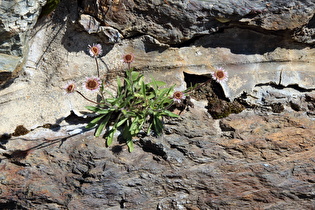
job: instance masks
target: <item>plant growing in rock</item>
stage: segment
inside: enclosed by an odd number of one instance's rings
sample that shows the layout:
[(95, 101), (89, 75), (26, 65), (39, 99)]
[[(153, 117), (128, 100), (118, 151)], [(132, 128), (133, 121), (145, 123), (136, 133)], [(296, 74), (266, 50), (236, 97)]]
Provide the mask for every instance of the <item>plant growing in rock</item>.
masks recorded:
[[(76, 90), (76, 85), (72, 82), (68, 83), (67, 87), (65, 88), (68, 93), (76, 92), (89, 101), (95, 104), (95, 106), (86, 106), (86, 108), (96, 114), (97, 116), (88, 123), (87, 128), (96, 128), (94, 136), (100, 136), (105, 129), (105, 136), (107, 146), (111, 145), (113, 141), (115, 132), (120, 131), (122, 137), (125, 141), (128, 147), (130, 152), (134, 149), (133, 142), (133, 138), (141, 131), (146, 130), (146, 134), (150, 134), (152, 130), (156, 135), (160, 135), (163, 131), (163, 116), (174, 117), (179, 116), (168, 110), (174, 102), (182, 100), (184, 97), (178, 93), (174, 94), (174, 98), (170, 96), (173, 91), (174, 86), (165, 88), (160, 88), (167, 84), (153, 79), (148, 83), (144, 82), (144, 75), (133, 70), (130, 66), (134, 58), (134, 54), (128, 54), (124, 56), (124, 62), (128, 64), (128, 68), (125, 73), (125, 77), (123, 81), (117, 76), (117, 88), (115, 94), (104, 89), (104, 82), (99, 77), (90, 77), (85, 81), (84, 86), (87, 90), (98, 92), (101, 98), (99, 102), (92, 101), (84, 96), (80, 91)], [(99, 76), (99, 67), (97, 62), (97, 58), (102, 53), (101, 44), (89, 46), (90, 55), (95, 58), (98, 76)], [(106, 93), (111, 97), (105, 97)]]

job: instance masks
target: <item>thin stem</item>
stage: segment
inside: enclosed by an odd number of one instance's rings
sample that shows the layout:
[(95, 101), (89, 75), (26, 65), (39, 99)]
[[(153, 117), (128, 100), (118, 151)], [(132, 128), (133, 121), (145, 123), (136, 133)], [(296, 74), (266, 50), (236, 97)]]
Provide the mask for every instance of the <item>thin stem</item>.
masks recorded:
[(95, 60), (97, 68), (97, 73), (99, 79), (100, 76), (99, 69), (99, 65), (97, 59), (97, 57), (95, 57)]
[(100, 78), (100, 75), (99, 66), (98, 61), (96, 56), (95, 58), (95, 59), (97, 70), (98, 79), (99, 77), (101, 80), (101, 86), (100, 91), (99, 91), (103, 101), (105, 101), (105, 98), (103, 93), (104, 87), (103, 82), (105, 82)]
[(99, 103), (89, 99), (83, 95), (80, 91), (76, 90), (76, 92), (80, 95), (86, 100), (92, 103), (100, 105), (105, 104), (103, 103)]

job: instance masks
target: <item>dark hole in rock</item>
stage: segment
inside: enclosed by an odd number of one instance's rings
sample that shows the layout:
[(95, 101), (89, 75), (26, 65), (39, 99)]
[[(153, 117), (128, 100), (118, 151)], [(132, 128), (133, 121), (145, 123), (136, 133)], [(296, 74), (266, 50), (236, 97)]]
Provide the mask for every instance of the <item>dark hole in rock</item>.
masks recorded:
[(283, 104), (279, 103), (275, 103), (271, 105), (272, 111), (275, 113), (282, 113), (280, 112), (284, 111), (284, 107)]
[(144, 139), (140, 139), (140, 143), (142, 147), (142, 148), (145, 152), (149, 152), (156, 155), (161, 156), (165, 161), (166, 159), (166, 154), (164, 150), (163, 152), (163, 145), (159, 144), (157, 144), (151, 141), (152, 140)]
[(125, 208), (125, 203), (128, 202), (124, 199), (123, 198), (120, 202), (120, 208)]
[(227, 117), (230, 113), (239, 113), (246, 108), (236, 100), (232, 102), (226, 97), (222, 88), (220, 84), (213, 80), (212, 81), (211, 75), (196, 75), (192, 74), (184, 73), (184, 80), (187, 84), (187, 88), (190, 89), (188, 93), (191, 97), (197, 100), (207, 100), (208, 104), (206, 107), (213, 118), (216, 119)]
[(189, 94), (192, 96), (197, 100), (208, 99), (206, 98), (211, 97), (215, 95), (220, 99), (224, 100), (229, 101), (229, 100), (225, 95), (223, 90), (220, 84), (211, 79), (213, 77), (209, 74), (201, 75), (189, 74), (184, 72), (184, 81), (186, 82), (187, 86), (188, 89), (193, 88), (193, 92), (192, 90), (193, 95)]
[(296, 111), (301, 111), (302, 109), (300, 105), (292, 101), (290, 101), (290, 104), (289, 102), (291, 108)]
[(23, 210), (27, 210), (27, 208), (25, 208), (20, 205), (15, 201), (9, 201), (5, 203), (0, 203), (0, 209), (6, 210), (13, 209)]

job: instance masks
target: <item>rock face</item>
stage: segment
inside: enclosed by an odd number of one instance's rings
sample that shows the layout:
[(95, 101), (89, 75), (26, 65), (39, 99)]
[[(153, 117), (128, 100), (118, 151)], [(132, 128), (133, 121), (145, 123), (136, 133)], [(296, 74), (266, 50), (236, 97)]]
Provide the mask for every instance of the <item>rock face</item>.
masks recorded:
[(5, 146), (11, 150), (3, 154), (6, 159), (2, 159), (1, 190), (0, 199), (2, 208), (7, 209), (17, 208), (34, 209), (123, 209), (256, 209), (314, 209), (314, 165), (315, 123), (301, 112), (265, 115), (259, 115), (251, 110), (220, 120), (213, 120), (197, 102), (195, 108), (183, 114), (181, 120), (171, 121), (166, 125), (166, 134), (159, 138), (146, 137), (137, 141), (135, 151), (129, 154), (125, 145), (117, 145), (105, 149), (103, 139), (93, 137), (93, 131), (67, 138), (64, 127), (59, 131), (60, 137), (47, 128), (40, 128), (26, 135), (9, 139)]
[[(102, 43), (104, 52), (100, 64), (101, 74), (115, 78), (116, 73), (123, 71), (126, 67), (121, 61), (122, 54), (133, 52), (137, 60), (132, 64), (136, 69), (143, 72), (149, 77), (153, 75), (171, 84), (176, 84), (176, 88), (182, 90), (186, 88), (185, 74), (200, 75), (210, 75), (216, 67), (223, 66), (229, 74), (229, 82), (222, 85), (225, 97), (232, 101), (242, 95), (247, 97), (246, 102), (252, 105), (265, 105), (262, 96), (270, 97), (269, 88), (277, 92), (280, 88), (287, 99), (284, 105), (290, 105), (292, 96), (290, 92), (295, 91), (295, 98), (305, 97), (303, 93), (313, 91), (315, 87), (313, 58), (314, 52), (311, 43), (314, 5), (313, 1), (297, 1), (293, 2), (281, 1), (264, 2), (260, 1), (146, 1), (101, 1), (97, 4), (93, 1), (68, 1), (59, 3), (54, 15), (32, 30), (27, 58), (21, 72), (16, 79), (7, 81), (8, 74), (3, 74), (0, 106), (2, 111), (0, 121), (0, 132), (12, 133), (17, 125), (21, 124), (30, 130), (47, 123), (57, 123), (70, 114), (71, 109), (78, 113), (85, 110), (82, 105), (87, 102), (79, 97), (65, 96), (63, 88), (67, 80), (83, 81), (85, 77), (97, 74), (94, 60), (87, 54), (87, 46), (93, 43)], [(16, 114), (13, 117), (10, 110), (15, 110)], [(54, 106), (50, 106), (53, 100)]]
[(311, 1), (297, 1), (293, 2), (281, 1), (245, 1), (225, 0), (221, 1), (211, 0), (184, 1), (170, 0), (164, 1), (160, 0), (156, 1), (140, 1), (142, 0), (128, 1), (121, 0), (115, 1), (102, 1), (96, 4), (94, 0), (83, 0), (80, 5), (83, 9), (83, 13), (87, 13), (101, 21), (102, 24), (109, 25), (119, 30), (126, 37), (130, 37), (141, 34), (147, 34), (152, 36), (161, 42), (172, 45), (179, 44), (198, 36), (215, 32), (228, 22), (237, 23), (245, 23), (250, 26), (260, 28), (266, 30), (280, 31), (289, 29), (290, 30), (301, 28), (309, 23), (314, 13), (315, 4)]
[(23, 66), (26, 57), (28, 53), (28, 46), (29, 32), (34, 26), (38, 17), (41, 8), (46, 2), (46, 0), (23, 0), (18, 2), (9, 0), (3, 0), (0, 4), (0, 61), (0, 85), (3, 85), (10, 77), (15, 76), (15, 73), (19, 72)]
[[(109, 1), (81, 0), (60, 1), (53, 15), (35, 24), (41, 7), (47, 1), (24, 1), (20, 4), (15, 4), (11, 1), (1, 1), (1, 35), (0, 77), (0, 169), (0, 208), (6, 209), (180, 209), (315, 209), (314, 197), (315, 87), (314, 47), (314, 18), (315, 4), (312, 0), (290, 1), (246, 1), (224, 0), (220, 1), (204, 0), (184, 1), (174, 0), (121, 0)], [(179, 120), (165, 119), (165, 135), (160, 137), (144, 136), (135, 139), (135, 152), (128, 153), (125, 145), (117, 144), (109, 148), (104, 147), (104, 138), (93, 138), (93, 131), (85, 130), (84, 106), (90, 104), (78, 95), (65, 95), (63, 87), (70, 79), (80, 84), (87, 76), (96, 76), (96, 62), (88, 55), (87, 46), (95, 43), (101, 43), (104, 52), (98, 61), (102, 77), (107, 78), (109, 91), (114, 90), (116, 75), (122, 75), (127, 66), (122, 61), (123, 54), (134, 53), (135, 61), (131, 64), (136, 70), (144, 73), (147, 79), (151, 77), (176, 85), (176, 91), (207, 81), (211, 81), (190, 93), (194, 107), (183, 111)], [(228, 82), (218, 83), (211, 79), (211, 73), (218, 67), (223, 67), (229, 74)], [(95, 98), (94, 94), (83, 93), (89, 98)], [(221, 119), (214, 118), (229, 116)]]

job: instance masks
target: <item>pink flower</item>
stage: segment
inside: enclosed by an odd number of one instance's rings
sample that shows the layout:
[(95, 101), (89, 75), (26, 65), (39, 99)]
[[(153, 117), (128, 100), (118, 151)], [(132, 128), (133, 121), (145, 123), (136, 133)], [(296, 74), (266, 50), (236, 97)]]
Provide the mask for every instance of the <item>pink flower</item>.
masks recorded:
[(228, 80), (228, 73), (221, 67), (217, 68), (212, 74), (212, 78), (218, 82), (224, 82)]
[(186, 98), (186, 97), (183, 92), (179, 91), (175, 91), (177, 92), (174, 92), (173, 97), (173, 101), (177, 103), (182, 103), (180, 102)]
[(68, 94), (75, 92), (76, 88), (76, 86), (74, 82), (73, 81), (69, 81), (67, 84), (67, 86), (66, 84), (64, 88), (66, 92)]
[(84, 84), (84, 88), (90, 91), (91, 91), (95, 92), (99, 90), (101, 85), (101, 80), (97, 77), (90, 77), (88, 78), (87, 78)]
[(101, 55), (102, 53), (102, 46), (99, 44), (94, 44), (91, 46), (92, 45), (88, 45), (88, 49), (91, 56), (96, 58), (97, 57)]
[(130, 53), (123, 56), (123, 58), (124, 62), (129, 64), (133, 62), (134, 60), (134, 55)]

